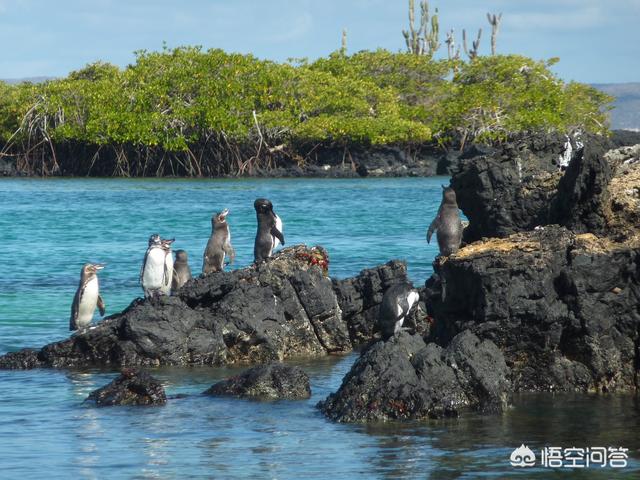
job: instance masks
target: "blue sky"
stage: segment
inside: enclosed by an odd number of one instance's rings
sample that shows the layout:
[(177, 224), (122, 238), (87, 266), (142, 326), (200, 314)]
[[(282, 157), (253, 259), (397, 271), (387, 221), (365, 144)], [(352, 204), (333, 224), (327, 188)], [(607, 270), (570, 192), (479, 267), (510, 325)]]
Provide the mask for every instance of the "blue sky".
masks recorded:
[[(90, 62), (101, 60), (124, 66), (133, 61), (137, 49), (160, 50), (164, 40), (171, 47), (182, 45), (199, 45), (246, 53), (275, 60), (297, 57), (317, 58), (339, 48), (342, 28), (348, 29), (348, 52), (381, 47), (394, 51), (405, 48), (401, 30), (407, 26), (407, 0), (65, 0), (0, 0), (0, 78), (17, 78), (35, 76), (61, 76)], [(480, 53), (489, 54), (490, 29), (486, 17), (487, 12), (504, 14), (498, 41), (498, 53), (520, 53), (540, 60), (558, 56), (562, 60), (554, 69), (562, 79), (591, 83), (640, 82), (640, 0), (431, 0), (430, 5), (440, 9), (441, 33), (453, 27), (459, 39), (463, 28), (475, 33), (480, 26), (484, 29)], [(441, 48), (439, 55), (446, 55), (446, 48)]]

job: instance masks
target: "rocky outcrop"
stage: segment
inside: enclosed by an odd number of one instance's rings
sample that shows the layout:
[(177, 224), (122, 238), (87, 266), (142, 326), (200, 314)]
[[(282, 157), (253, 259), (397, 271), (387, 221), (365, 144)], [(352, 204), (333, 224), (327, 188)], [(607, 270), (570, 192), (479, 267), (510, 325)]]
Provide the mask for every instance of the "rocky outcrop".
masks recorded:
[[(347, 322), (352, 343), (357, 345), (364, 344), (373, 339), (377, 331), (377, 326), (379, 307), (384, 293), (389, 286), (400, 282), (397, 280), (406, 275), (406, 267), (403, 263), (396, 261), (391, 261), (375, 269), (364, 270), (356, 277), (343, 280), (333, 280), (333, 286), (343, 317)], [(420, 318), (416, 315), (409, 320), (409, 324), (416, 326), (422, 331), (426, 328), (424, 317)]]
[(164, 389), (160, 382), (147, 373), (134, 369), (129, 370), (124, 370), (121, 375), (105, 386), (92, 392), (86, 400), (95, 402), (97, 406), (131, 405), (164, 405), (167, 401)]
[(369, 322), (386, 286), (393, 283), (407, 280), (405, 264), (396, 261), (364, 271), (357, 278), (334, 282), (322, 273), (326, 260), (319, 266), (317, 258), (329, 259), (320, 247), (295, 246), (284, 249), (266, 262), (235, 271), (216, 273), (189, 281), (174, 296), (135, 301), (123, 312), (107, 318), (91, 329), (76, 334), (66, 340), (50, 344), (37, 351), (25, 350), (0, 356), (0, 368), (69, 367), (96, 365), (105, 366), (226, 364), (241, 363), (267, 363), (300, 356), (310, 357), (351, 351), (354, 347), (372, 338), (373, 330)]
[(508, 369), (501, 352), (490, 340), (482, 340), (468, 331), (457, 335), (445, 349), (433, 343), (426, 344), (421, 336), (402, 332), (385, 341), (378, 341), (361, 355), (343, 381), (339, 390), (317, 406), (332, 420), (343, 422), (375, 421), (384, 420), (435, 418), (446, 416), (457, 416), (461, 411), (470, 409), (486, 412), (500, 411), (506, 407), (509, 395)]
[[(537, 146), (534, 141), (507, 144), (498, 150), (476, 150), (462, 159), (460, 169), (452, 178), (451, 183), (456, 192), (459, 205), (471, 223), (464, 233), (465, 241), (469, 243), (484, 237), (505, 237), (518, 232), (528, 231), (538, 226), (558, 224), (577, 232), (621, 237), (618, 212), (621, 197), (638, 196), (633, 184), (638, 167), (632, 160), (637, 157), (636, 147), (623, 147), (609, 152), (613, 140), (597, 136), (585, 136), (583, 148), (574, 150), (571, 162), (563, 173), (556, 163), (564, 147), (556, 136), (550, 136), (546, 144)], [(630, 214), (634, 209), (626, 209)]]
[(428, 308), (436, 320), (430, 338), (441, 345), (447, 345), (461, 332), (470, 331), (481, 339), (493, 341), (503, 353), (511, 372), (510, 378), (515, 391), (623, 391), (638, 388), (640, 361), (640, 243), (637, 239), (619, 242), (589, 234), (577, 234), (559, 226), (548, 226), (533, 231), (516, 234), (504, 239), (491, 239), (469, 245), (450, 257), (435, 261), (435, 275), (427, 282)]
[(243, 398), (249, 398), (261, 400), (272, 400), (285, 399), (292, 400), (310, 398), (311, 390), (308, 375), (299, 367), (277, 364), (270, 364), (252, 367), (241, 374), (219, 382), (204, 392), (204, 394), (218, 396), (233, 396)]
[[(561, 175), (555, 162), (557, 155), (549, 157), (548, 150), (539, 151), (543, 146), (531, 141), (517, 144), (507, 144), (497, 150), (491, 149), (472, 149), (461, 158), (460, 169), (451, 179), (451, 185), (456, 192), (458, 205), (470, 221), (470, 225), (464, 230), (464, 241), (469, 242), (485, 237), (503, 237), (519, 231), (529, 230), (546, 222), (548, 206), (553, 197)], [(559, 156), (562, 145), (559, 140), (551, 145), (544, 144), (544, 148), (550, 149), (555, 145)]]

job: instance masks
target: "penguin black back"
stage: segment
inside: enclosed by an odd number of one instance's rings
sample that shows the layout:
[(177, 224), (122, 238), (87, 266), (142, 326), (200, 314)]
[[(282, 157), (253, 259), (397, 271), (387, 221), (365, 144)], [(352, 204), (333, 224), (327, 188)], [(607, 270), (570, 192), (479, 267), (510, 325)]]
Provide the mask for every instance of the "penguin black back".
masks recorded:
[(450, 187), (443, 187), (443, 193), (442, 200), (435, 218), (431, 223), (428, 229), (426, 238), (429, 244), (433, 233), (437, 231), (437, 238), (439, 247), (440, 255), (447, 256), (457, 252), (461, 244), (463, 228), (457, 203), (455, 191)]
[(231, 235), (227, 219), (230, 210), (226, 209), (213, 215), (211, 219), (212, 231), (203, 256), (203, 266), (202, 273), (206, 274), (223, 270), (226, 256), (229, 256), (229, 263), (233, 263), (235, 256), (235, 252), (231, 244)]
[(257, 231), (254, 246), (254, 259), (255, 263), (265, 260), (271, 256), (274, 248), (281, 242), (284, 246), (285, 240), (282, 231), (282, 223), (280, 219), (274, 212), (272, 203), (268, 199), (260, 198), (255, 200), (254, 207), (256, 211), (257, 221)]
[(385, 292), (379, 308), (378, 327), (384, 340), (388, 339), (400, 330), (406, 317), (413, 306), (418, 300), (419, 296), (410, 283), (406, 282), (391, 285)]

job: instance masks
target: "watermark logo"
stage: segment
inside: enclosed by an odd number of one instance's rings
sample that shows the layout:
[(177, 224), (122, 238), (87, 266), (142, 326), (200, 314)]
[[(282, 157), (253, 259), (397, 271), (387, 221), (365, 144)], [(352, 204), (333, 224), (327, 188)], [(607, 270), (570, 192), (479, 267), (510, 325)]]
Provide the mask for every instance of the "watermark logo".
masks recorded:
[(536, 461), (536, 457), (533, 451), (523, 444), (517, 448), (511, 453), (510, 458), (510, 462), (512, 466), (517, 467), (531, 467), (535, 465)]
[[(544, 447), (540, 452), (540, 466), (551, 468), (581, 468), (598, 467), (623, 468), (627, 466), (628, 456), (628, 448), (618, 447), (589, 447), (579, 448), (574, 446), (569, 448), (555, 447)], [(529, 448), (523, 444), (511, 453), (510, 458), (511, 465), (515, 467), (532, 467), (536, 465), (536, 454)]]

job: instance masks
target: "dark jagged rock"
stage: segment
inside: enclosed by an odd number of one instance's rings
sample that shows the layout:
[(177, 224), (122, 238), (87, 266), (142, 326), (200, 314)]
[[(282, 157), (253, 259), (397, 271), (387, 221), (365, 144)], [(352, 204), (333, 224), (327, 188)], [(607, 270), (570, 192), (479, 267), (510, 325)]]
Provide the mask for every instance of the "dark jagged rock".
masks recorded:
[(401, 332), (387, 341), (380, 341), (364, 352), (344, 379), (339, 390), (317, 405), (325, 415), (334, 420), (342, 422), (376, 421), (381, 420), (436, 418), (444, 416), (458, 416), (465, 408), (487, 412), (500, 411), (506, 407), (509, 394), (508, 369), (500, 350), (489, 340), (482, 341), (470, 332), (460, 333), (445, 349), (433, 343), (426, 344), (420, 336)]
[(7, 353), (6, 355), (0, 356), (0, 369), (31, 369), (41, 366), (41, 362), (38, 357), (39, 351), (32, 349), (24, 349), (19, 351)]
[[(577, 232), (611, 236), (612, 220), (615, 215), (615, 203), (620, 194), (610, 192), (610, 187), (614, 180), (628, 173), (629, 167), (621, 168), (621, 164), (612, 160), (612, 152), (606, 153), (616, 143), (610, 139), (593, 135), (584, 136), (584, 148), (574, 150), (572, 158), (565, 172), (561, 172), (556, 162), (563, 152), (565, 139), (558, 135), (536, 136), (503, 145), (499, 150), (472, 150), (468, 156), (461, 155), (460, 170), (452, 178), (451, 183), (456, 192), (459, 206), (471, 222), (464, 232), (464, 240), (469, 243), (484, 237), (502, 237), (550, 224), (559, 224)], [(629, 146), (618, 151), (630, 151)]]
[(323, 266), (313, 259), (329, 260), (321, 247), (294, 246), (284, 249), (266, 262), (235, 271), (216, 273), (189, 281), (178, 291), (176, 296), (134, 301), (127, 309), (102, 321), (93, 328), (76, 334), (66, 340), (45, 346), (39, 351), (25, 350), (0, 357), (0, 368), (69, 367), (96, 365), (105, 366), (227, 364), (238, 363), (269, 363), (290, 357), (311, 356), (348, 352), (361, 343), (371, 340), (377, 304), (381, 300), (383, 291), (389, 284), (407, 280), (405, 265), (397, 261), (364, 271), (356, 278), (333, 282), (323, 274)]
[(243, 398), (251, 398), (265, 400), (287, 399), (292, 400), (309, 398), (311, 393), (309, 377), (301, 368), (279, 364), (270, 364), (253, 367), (240, 374), (217, 383), (203, 393), (203, 394), (221, 396), (235, 396)]
[[(349, 328), (349, 333), (352, 343), (356, 345), (363, 344), (371, 340), (376, 332), (379, 308), (384, 292), (392, 285), (407, 281), (406, 265), (398, 260), (394, 260), (376, 268), (363, 270), (357, 277), (341, 280), (334, 280), (333, 285), (343, 317), (346, 321)], [(412, 320), (421, 331), (425, 330), (424, 320), (416, 318)]]
[(604, 209), (609, 200), (607, 187), (613, 175), (613, 169), (605, 155), (609, 145), (609, 141), (603, 138), (591, 137), (585, 145), (583, 151), (579, 152), (571, 161), (564, 175), (559, 182), (556, 195), (550, 209), (549, 218), (545, 223), (552, 223), (562, 225), (576, 232), (587, 232), (605, 234), (606, 224)]
[(460, 170), (451, 178), (451, 185), (456, 192), (458, 204), (471, 223), (464, 231), (464, 241), (469, 242), (485, 237), (503, 237), (519, 231), (528, 230), (545, 223), (548, 215), (548, 206), (554, 194), (561, 175), (555, 161), (562, 151), (563, 144), (559, 138), (548, 139), (544, 137), (547, 142), (543, 142), (536, 137), (513, 144), (509, 143), (497, 150), (473, 150), (461, 157)]
[(164, 389), (160, 382), (147, 373), (133, 369), (129, 370), (124, 370), (121, 375), (105, 386), (92, 392), (87, 398), (87, 400), (95, 401), (97, 406), (132, 405), (164, 405), (166, 402), (166, 397)]
[(442, 345), (447, 345), (458, 333), (469, 330), (482, 339), (492, 340), (501, 350), (511, 370), (511, 380), (516, 391), (617, 391), (632, 390), (638, 386), (640, 362), (640, 240), (638, 236), (623, 243), (589, 234), (575, 234), (562, 227), (548, 226), (535, 231), (517, 234), (504, 239), (492, 239), (472, 244), (446, 259), (440, 258), (434, 263), (436, 275), (427, 282), (428, 308), (436, 319), (430, 338)]

